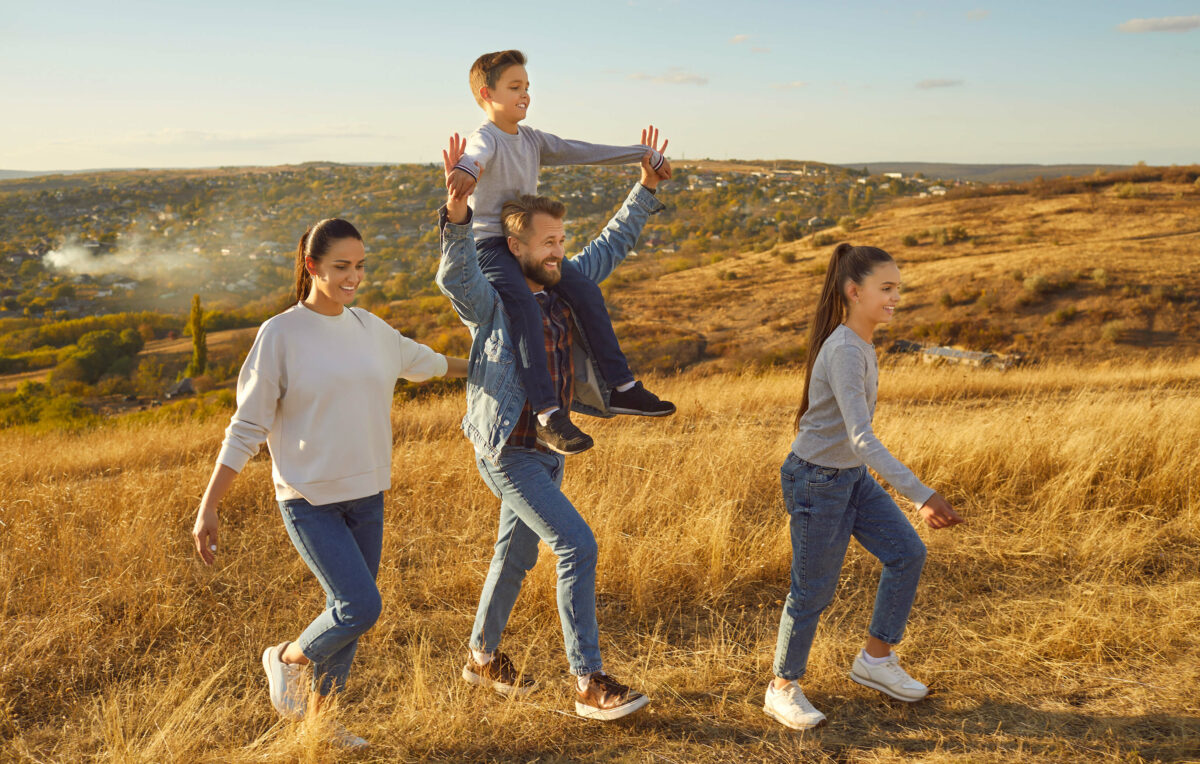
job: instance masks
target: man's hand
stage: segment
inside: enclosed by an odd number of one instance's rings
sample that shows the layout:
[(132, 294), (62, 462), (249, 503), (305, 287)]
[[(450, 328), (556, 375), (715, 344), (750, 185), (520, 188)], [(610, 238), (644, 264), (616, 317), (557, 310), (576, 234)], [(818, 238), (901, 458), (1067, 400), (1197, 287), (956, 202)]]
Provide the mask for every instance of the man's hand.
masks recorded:
[[(470, 191), (474, 186), (474, 180), (466, 173), (454, 169), (465, 153), (466, 140), (455, 133), (449, 140), (448, 149), (443, 150), (443, 154), (446, 183), (448, 193), (446, 206), (450, 223), (461, 224), (466, 222), (469, 212), (467, 201)], [(457, 181), (463, 176), (471, 180), (470, 188), (464, 192)]]
[(934, 529), (944, 529), (963, 522), (963, 518), (958, 515), (946, 499), (940, 494), (935, 492), (920, 508), (918, 514), (926, 523), (930, 527)]
[[(662, 164), (656, 171), (651, 163), (652, 153), (648, 151), (642, 158), (641, 168), (642, 170), (640, 183), (651, 191), (655, 190), (660, 180), (670, 179), (671, 175), (671, 167), (664, 155)], [(659, 138), (659, 131), (651, 124), (641, 132), (641, 143), (653, 151), (663, 154), (669, 142), (664, 138), (660, 148), (658, 144)]]

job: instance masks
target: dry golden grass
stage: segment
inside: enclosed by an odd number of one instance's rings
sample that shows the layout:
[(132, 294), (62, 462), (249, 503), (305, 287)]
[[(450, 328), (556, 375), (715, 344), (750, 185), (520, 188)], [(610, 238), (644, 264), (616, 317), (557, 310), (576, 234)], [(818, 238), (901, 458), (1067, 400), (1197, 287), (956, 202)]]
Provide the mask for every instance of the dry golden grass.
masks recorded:
[[(505, 638), (543, 684), (526, 702), (509, 701), (468, 686), (458, 676), (495, 529), (497, 503), (478, 477), (457, 426), (464, 405), (460, 394), (396, 405), (394, 472), (380, 581), (386, 613), (364, 640), (339, 716), (374, 746), (345, 760), (871, 761), (1183, 761), (1200, 757), (1200, 402), (1200, 361), (1139, 367), (1056, 366), (997, 373), (898, 365), (884, 370), (877, 430), (894, 451), (966, 513), (969, 523), (951, 531), (921, 533), (931, 547), (928, 565), (901, 655), (913, 674), (934, 686), (933, 697), (916, 705), (889, 702), (844, 675), (867, 624), (879, 565), (853, 545), (838, 595), (818, 631), (805, 687), (832, 723), (804, 735), (785, 730), (760, 712), (791, 557), (777, 479), (801, 382), (798, 372), (680, 377), (655, 381), (682, 412), (669, 420), (588, 421), (598, 448), (569, 462), (565, 489), (594, 527), (600, 548), (599, 599), (602, 645), (609, 670), (652, 695), (650, 711), (606, 726), (572, 716), (548, 551), (531, 573)], [(77, 435), (0, 434), (0, 568), (4, 627), (0, 634), (0, 759), (18, 761), (247, 762), (340, 760), (315, 728), (278, 722), (268, 703), (259, 661), (263, 646), (294, 636), (322, 606), (323, 595), (286, 538), (271, 492), (268, 461), (254, 459), (224, 503), (219, 563), (205, 570), (193, 554), (188, 533), (225, 421), (118, 423)]]

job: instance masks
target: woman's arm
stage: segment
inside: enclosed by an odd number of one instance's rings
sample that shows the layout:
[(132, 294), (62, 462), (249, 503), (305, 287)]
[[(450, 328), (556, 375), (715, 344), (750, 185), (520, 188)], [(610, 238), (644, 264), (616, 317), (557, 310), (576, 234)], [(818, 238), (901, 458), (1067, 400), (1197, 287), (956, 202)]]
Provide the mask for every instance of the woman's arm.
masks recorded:
[(447, 364), (447, 371), (444, 378), (466, 378), (468, 371), (468, 363), (467, 359), (449, 356), (445, 356)]
[(198, 553), (206, 565), (212, 565), (217, 548), (218, 517), (217, 508), (238, 473), (229, 466), (218, 463), (214, 469), (198, 510), (192, 534)]

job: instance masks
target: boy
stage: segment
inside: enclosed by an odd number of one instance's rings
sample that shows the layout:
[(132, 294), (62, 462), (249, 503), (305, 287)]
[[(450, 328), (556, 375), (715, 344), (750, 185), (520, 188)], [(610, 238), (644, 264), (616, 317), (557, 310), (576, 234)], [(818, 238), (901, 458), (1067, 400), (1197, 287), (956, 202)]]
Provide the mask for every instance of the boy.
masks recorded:
[[(469, 77), (473, 95), (489, 117), (468, 139), (466, 152), (447, 180), (451, 193), (470, 196), (469, 203), (474, 212), (473, 230), (477, 240), (480, 266), (503, 300), (517, 345), (518, 374), (531, 407), (537, 415), (537, 440), (546, 447), (561, 454), (577, 454), (591, 447), (594, 441), (571, 422), (569, 412), (560, 407), (547, 370), (547, 358), (542, 335), (542, 310), (529, 291), (521, 269), (500, 226), (500, 213), (503, 203), (524, 194), (536, 194), (539, 166), (547, 165), (638, 163), (649, 152), (654, 169), (670, 178), (670, 166), (663, 154), (649, 147), (657, 143), (657, 130), (642, 131), (643, 145), (609, 146), (566, 140), (522, 125), (530, 100), (525, 56), (517, 50), (484, 54), (472, 64)], [(578, 317), (606, 383), (611, 389), (610, 411), (651, 417), (674, 414), (675, 406), (647, 391), (631, 372), (616, 337), (599, 286), (581, 274), (569, 260), (562, 261), (561, 290)]]

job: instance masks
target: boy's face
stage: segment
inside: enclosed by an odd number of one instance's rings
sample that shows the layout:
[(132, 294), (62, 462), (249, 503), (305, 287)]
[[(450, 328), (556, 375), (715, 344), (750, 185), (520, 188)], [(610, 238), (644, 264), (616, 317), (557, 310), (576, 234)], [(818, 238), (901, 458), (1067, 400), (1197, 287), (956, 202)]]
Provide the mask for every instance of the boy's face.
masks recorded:
[(489, 111), (494, 121), (501, 121), (514, 124), (524, 119), (530, 102), (528, 77), (525, 67), (521, 65), (513, 65), (502, 71), (495, 88), (486, 90), (485, 101), (490, 107)]

